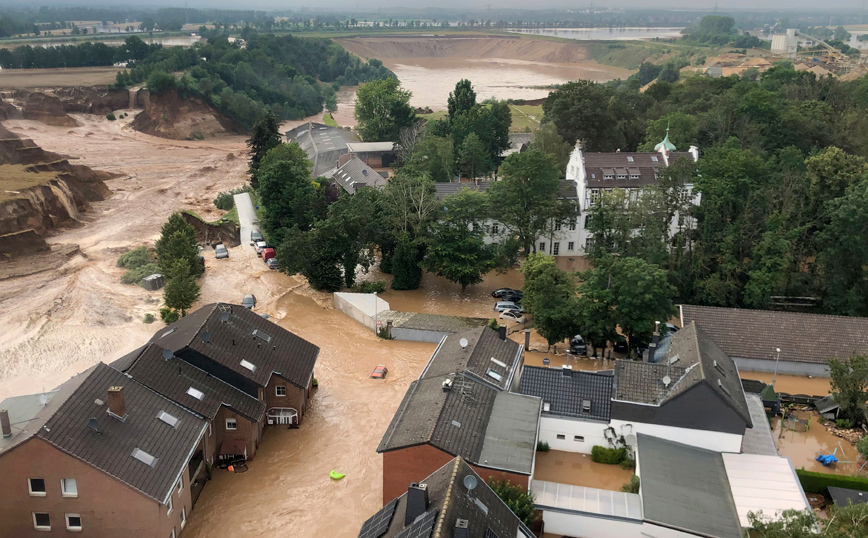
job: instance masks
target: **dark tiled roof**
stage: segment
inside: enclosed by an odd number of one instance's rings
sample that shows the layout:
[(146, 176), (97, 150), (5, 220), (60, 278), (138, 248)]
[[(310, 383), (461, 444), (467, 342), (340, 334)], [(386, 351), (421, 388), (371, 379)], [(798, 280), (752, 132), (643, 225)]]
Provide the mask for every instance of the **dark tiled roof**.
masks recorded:
[[(205, 306), (158, 332), (151, 340), (155, 344), (172, 350), (182, 359), (187, 349), (203, 355), (263, 387), (267, 385), (273, 372), (301, 388), (308, 387), (319, 352), (318, 347), (241, 306), (218, 303)], [(256, 366), (252, 372), (240, 364), (243, 359)], [(206, 331), (210, 334), (210, 342), (206, 343), (201, 338)], [(221, 316), (228, 312), (228, 320), (224, 323)], [(254, 330), (264, 338), (254, 337)]]
[[(98, 364), (86, 377), (74, 392), (38, 433), (39, 437), (63, 451), (99, 469), (163, 504), (174, 487), (206, 428), (206, 422), (172, 402), (105, 364)], [(123, 386), (127, 417), (123, 422), (108, 415), (106, 402), (109, 387)], [(132, 457), (132, 452), (137, 448), (155, 457), (156, 461), (152, 467)], [(161, 410), (180, 420), (174, 428), (156, 418)], [(97, 418), (100, 433), (95, 433), (87, 426), (91, 418)]]
[[(522, 346), (510, 339), (500, 340), (498, 332), (486, 326), (449, 335), (431, 358), (420, 378), (436, 377), (453, 373), (467, 371), (481, 380), (502, 390), (508, 389), (518, 367)], [(460, 344), (461, 339), (466, 339), (469, 345), (463, 350)]]
[[(478, 381), (469, 375), (459, 374), (452, 376), (428, 377), (412, 382), (378, 447), (378, 453), (428, 443), (450, 454), (465, 457), (468, 461), (479, 464), (483, 453), (490, 454), (487, 465), (529, 475), (532, 466), (540, 404), (538, 399), (500, 391)], [(515, 418), (509, 428), (504, 428), (499, 414), (494, 412), (496, 399), (499, 406), (511, 409)], [(452, 379), (451, 390), (443, 392), (443, 381)], [(499, 451), (494, 449), (493, 444), (500, 445)]]
[[(666, 164), (662, 154), (657, 152), (635, 153), (617, 152), (619, 153), (583, 153), (587, 183), (590, 188), (635, 188), (647, 186), (656, 183), (655, 171), (660, 168), (665, 168)], [(683, 157), (692, 159), (692, 154), (685, 152), (674, 152), (669, 155), (670, 164)], [(604, 179), (606, 175), (612, 175), (614, 179)], [(617, 179), (617, 175), (625, 175), (625, 179)]]
[(559, 187), (559, 193), (558, 195), (560, 199), (578, 199), (578, 191), (577, 189), (578, 185), (576, 181), (568, 180), (560, 180)]
[[(542, 398), (545, 413), (545, 403), (549, 404), (550, 408), (547, 414), (608, 421), (610, 417), (613, 377), (608, 375), (564, 369), (539, 367), (526, 365), (522, 371), (521, 382), (521, 393)], [(583, 402), (586, 400), (590, 401), (591, 408), (590, 412), (583, 412)]]
[(720, 538), (740, 538), (743, 534), (721, 454), (714, 452), (653, 437), (640, 433), (638, 437), (638, 467), (639, 468), (644, 520), (706, 536)]
[(464, 188), (481, 192), (486, 191), (491, 182), (485, 181), (481, 181), (476, 183), (460, 183), (456, 182), (440, 183), (435, 183), (436, 195), (439, 200), (442, 200), (446, 197), (457, 193)]
[(368, 187), (372, 186), (377, 187), (385, 187), (387, 180), (381, 175), (362, 160), (354, 156), (342, 166), (337, 169), (332, 177), (344, 190), (350, 194), (354, 194), (360, 188)]
[(848, 359), (851, 355), (868, 353), (868, 318), (714, 307), (681, 305), (682, 322), (686, 325), (694, 320), (728, 356), (738, 358), (776, 360), (776, 348), (781, 348), (780, 359), (785, 361), (826, 364), (829, 358)]
[[(177, 357), (166, 360), (162, 357), (163, 348), (153, 343), (147, 345), (129, 366), (121, 370), (135, 380), (184, 407), (210, 420), (216, 416), (221, 406), (225, 405), (251, 420), (259, 422), (265, 410), (266, 404)], [(205, 394), (201, 401), (186, 393), (191, 387)]]
[[(703, 382), (743, 419), (748, 427), (753, 425), (736, 365), (696, 324), (689, 324), (672, 336), (669, 346), (660, 363), (653, 364), (629, 361), (617, 361), (615, 369), (615, 400), (662, 405)], [(663, 382), (667, 375), (670, 380), (668, 385)]]
[[(533, 536), (508, 507), (466, 461), (458, 456), (420, 482), (427, 485), (429, 501), (427, 513), (434, 514), (435, 519), (430, 533), (420, 535), (435, 538), (452, 538), (458, 518), (468, 521), (468, 535), (473, 538), (480, 538), (492, 536), (502, 537)], [(405, 523), (408, 495), (405, 493), (398, 498), (390, 525), (382, 536), (386, 538), (396, 538), (406, 532)], [(478, 484), (472, 491), (472, 495), (468, 495), (463, 482), (467, 475), (475, 476)], [(485, 512), (476, 501), (486, 508)]]

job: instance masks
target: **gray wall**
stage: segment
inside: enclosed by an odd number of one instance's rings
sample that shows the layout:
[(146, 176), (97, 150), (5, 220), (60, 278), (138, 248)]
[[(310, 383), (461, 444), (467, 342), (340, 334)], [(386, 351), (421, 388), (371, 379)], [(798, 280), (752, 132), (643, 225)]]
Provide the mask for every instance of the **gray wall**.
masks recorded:
[[(778, 362), (777, 372), (783, 374), (799, 375), (803, 376), (828, 377), (830, 376), (827, 364), (807, 363), (782, 360)], [(732, 357), (737, 366), (740, 371), (771, 372), (775, 371), (775, 360), (752, 359)]]
[(393, 327), (391, 333), (393, 338), (397, 340), (415, 341), (424, 342), (439, 343), (442, 338), (452, 333), (424, 330)]

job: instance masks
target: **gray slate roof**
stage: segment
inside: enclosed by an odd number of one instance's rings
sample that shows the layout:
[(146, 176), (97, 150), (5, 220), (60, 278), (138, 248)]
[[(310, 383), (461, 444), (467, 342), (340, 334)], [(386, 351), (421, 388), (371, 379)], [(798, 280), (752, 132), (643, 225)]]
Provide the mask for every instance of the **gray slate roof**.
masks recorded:
[[(446, 337), (429, 361), (420, 378), (435, 377), (465, 371), (475, 376), (480, 380), (502, 390), (509, 388), (519, 366), (523, 346), (509, 339), (501, 340), (498, 332), (486, 326), (467, 331), (457, 332)], [(463, 338), (468, 341), (467, 349), (462, 349), (460, 342)], [(489, 372), (501, 378), (497, 381)], [(502, 367), (499, 363), (507, 365)]]
[(347, 142), (352, 142), (358, 140), (353, 132), (317, 123), (310, 122), (301, 125), (285, 133), (288, 142), (296, 142), (307, 154), (309, 160), (313, 163), (311, 177), (318, 177), (335, 168), (341, 155), (348, 153)]
[[(377, 450), (384, 452), (428, 443), (452, 455), (460, 456), (475, 464), (530, 475), (535, 453), (536, 434), (541, 404), (539, 399), (517, 394), (499, 391), (469, 375), (457, 374), (453, 376), (425, 377), (411, 383)], [(443, 381), (452, 379), (452, 390), (443, 392)], [(503, 409), (511, 413), (511, 420), (504, 422), (501, 417)]]
[[(434, 521), (429, 531), (413, 535), (417, 538), (453, 538), (453, 532), (458, 519), (468, 520), (468, 538), (487, 538), (491, 537), (510, 538), (521, 536), (532, 537), (533, 535), (469, 464), (460, 457), (456, 457), (419, 483), (427, 484), (429, 502), (427, 514), (433, 514)], [(394, 538), (408, 536), (404, 525), (407, 506), (407, 493), (397, 498), (393, 508), (389, 505), (383, 509), (393, 512), (388, 526), (381, 538)], [(469, 475), (475, 476), (478, 484), (469, 496), (463, 484), (464, 478)], [(486, 508), (487, 513), (478, 505), (477, 501)]]
[[(163, 348), (152, 343), (146, 345), (132, 363), (127, 366), (119, 361), (111, 364), (135, 380), (176, 403), (210, 420), (216, 416), (221, 406), (225, 405), (240, 414), (255, 422), (261, 420), (266, 407), (265, 403), (230, 385), (177, 357), (167, 360), (162, 357)], [(204, 393), (204, 398), (200, 400), (186, 393), (191, 387)]]
[[(207, 305), (161, 330), (149, 341), (161, 347), (170, 349), (182, 359), (187, 351), (198, 353), (250, 380), (260, 387), (265, 387), (274, 372), (300, 388), (307, 388), (313, 374), (313, 369), (320, 351), (318, 347), (241, 306), (217, 303)], [(252, 372), (241, 365), (241, 359), (256, 365), (256, 370)], [(269, 342), (253, 336), (254, 332), (270, 337)], [(210, 342), (206, 343), (201, 339), (205, 331), (210, 334)], [(221, 316), (224, 312), (229, 313), (229, 320), (223, 323)]]
[[(613, 153), (595, 153), (583, 152), (586, 173), (587, 183), (590, 188), (636, 188), (648, 186), (656, 183), (655, 171), (667, 167), (662, 155), (658, 152), (638, 153), (623, 152)], [(681, 158), (693, 158), (689, 152), (671, 152), (669, 158), (671, 164)], [(614, 179), (603, 179), (607, 174), (611, 174)], [(626, 179), (617, 179), (617, 175), (625, 175)]]
[[(38, 432), (39, 437), (63, 451), (114, 477), (163, 504), (171, 493), (207, 427), (205, 421), (105, 364), (100, 363), (85, 375), (76, 389)], [(122, 385), (125, 400), (127, 417), (123, 422), (108, 415), (107, 410), (107, 400), (108, 388)], [(132, 457), (132, 452), (137, 448), (157, 458), (155, 464), (150, 466)], [(160, 410), (180, 419), (174, 428), (157, 418)], [(87, 427), (91, 418), (97, 418), (100, 433), (96, 434)]]
[[(613, 383), (613, 376), (590, 372), (574, 371), (567, 369), (549, 368), (526, 365), (521, 373), (521, 393), (541, 398), (544, 404), (548, 403), (550, 407), (549, 412), (543, 411), (544, 414), (605, 421), (609, 421)], [(586, 399), (590, 401), (591, 409), (589, 413), (583, 412), (583, 403)]]
[(355, 194), (359, 188), (370, 187), (384, 188), (388, 182), (384, 177), (368, 165), (362, 160), (354, 156), (342, 166), (337, 169), (331, 177), (337, 183), (349, 194)]
[(759, 359), (775, 361), (776, 357), (775, 347), (781, 349), (780, 360), (785, 361), (826, 364), (829, 358), (848, 359), (851, 355), (868, 353), (868, 318), (838, 316), (688, 305), (680, 305), (683, 325), (695, 321), (727, 355), (738, 358)]
[[(742, 418), (748, 427), (753, 425), (736, 365), (711, 339), (706, 333), (695, 324), (689, 324), (672, 336), (670, 344), (660, 363), (646, 363), (622, 360), (616, 362), (614, 399), (638, 403), (662, 405), (701, 383), (705, 384)], [(668, 386), (662, 381), (667, 375), (670, 379)]]
[(742, 538), (741, 527), (721, 454), (638, 433), (638, 468), (643, 506), (644, 519), (650, 522), (685, 530), (703, 536), (718, 538)]

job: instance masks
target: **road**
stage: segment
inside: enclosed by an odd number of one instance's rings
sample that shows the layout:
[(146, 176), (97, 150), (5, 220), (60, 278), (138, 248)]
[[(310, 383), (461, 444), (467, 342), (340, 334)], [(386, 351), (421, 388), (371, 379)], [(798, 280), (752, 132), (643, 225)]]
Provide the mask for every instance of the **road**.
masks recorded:
[(244, 250), (248, 251), (255, 252), (254, 247), (250, 245), (250, 234), (253, 229), (258, 229), (258, 223), (254, 224), (256, 221), (256, 213), (251, 199), (249, 193), (235, 194), (233, 198), (236, 206), (241, 228), (241, 244)]

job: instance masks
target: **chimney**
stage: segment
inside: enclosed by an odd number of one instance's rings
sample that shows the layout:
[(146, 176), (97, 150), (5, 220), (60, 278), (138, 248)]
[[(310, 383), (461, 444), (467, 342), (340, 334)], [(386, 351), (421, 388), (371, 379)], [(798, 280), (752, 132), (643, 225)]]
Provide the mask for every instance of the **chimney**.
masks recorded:
[(465, 519), (457, 519), (455, 526), (453, 530), (452, 538), (470, 538), (469, 529), (469, 521)]
[(126, 412), (124, 395), (122, 386), (113, 386), (108, 389), (108, 413), (123, 421), (126, 417)]
[(507, 327), (504, 325), (500, 325), (498, 331), (499, 329), (499, 336), (500, 340), (505, 341), (507, 338)]
[(693, 158), (694, 162), (698, 162), (699, 156), (699, 150), (697, 146), (693, 145), (689, 147), (689, 152)]
[(4, 438), (11, 437), (12, 433), (8, 410), (4, 409), (0, 411), (0, 429), (2, 429), (2, 434)]
[(569, 365), (564, 365), (562, 368), (562, 375), (565, 377), (572, 377), (572, 369)]
[(655, 331), (653, 332), (652, 341), (649, 345), (647, 353), (645, 354), (643, 362), (653, 363), (655, 354), (660, 340), (660, 322), (656, 320), (655, 325)]
[(415, 482), (410, 484), (408, 490), (406, 510), (404, 526), (408, 527), (421, 515), (427, 512), (429, 502), (427, 488), (427, 484), (420, 484)]

